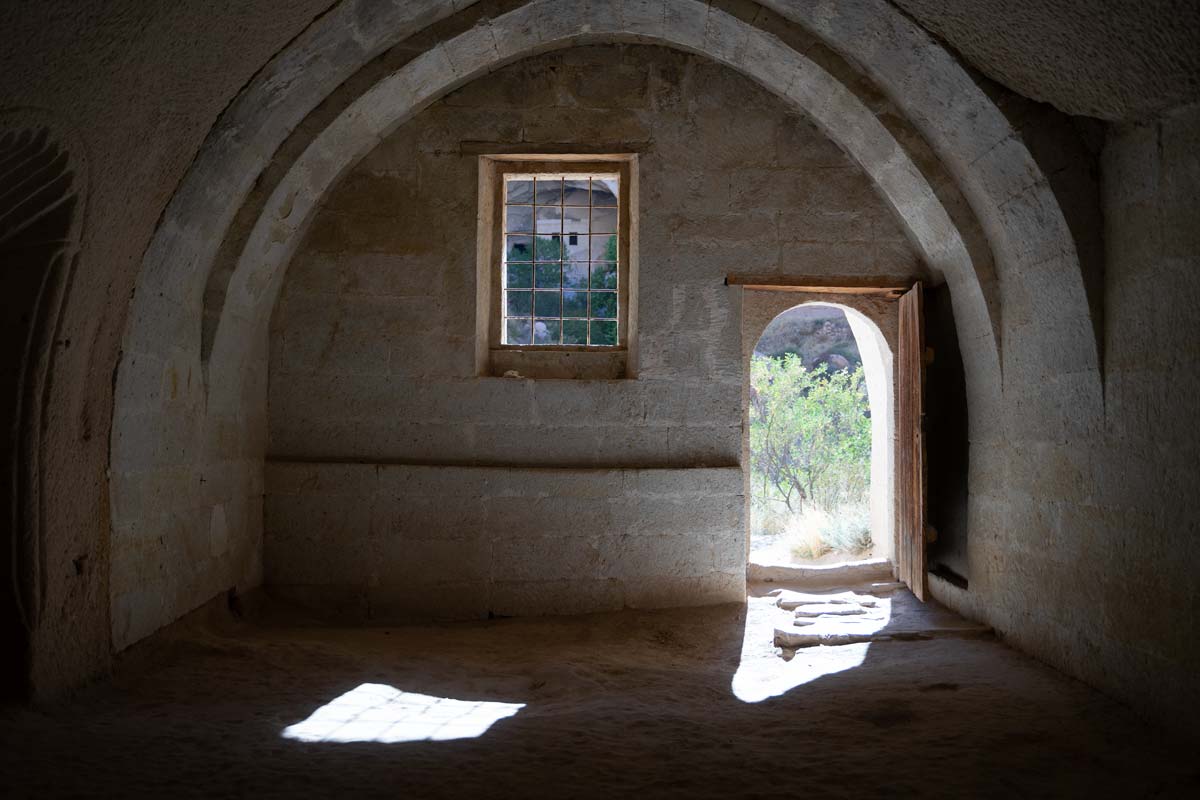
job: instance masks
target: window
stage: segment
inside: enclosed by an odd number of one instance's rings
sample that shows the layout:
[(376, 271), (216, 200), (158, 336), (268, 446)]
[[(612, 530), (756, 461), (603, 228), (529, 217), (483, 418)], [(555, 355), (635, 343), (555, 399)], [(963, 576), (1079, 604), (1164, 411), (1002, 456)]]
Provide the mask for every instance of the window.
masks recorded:
[(555, 173), (505, 174), (503, 216), (504, 241), (501, 262), (501, 280), (503, 288), (502, 343), (506, 345), (558, 346), (565, 345), (611, 347), (618, 346), (619, 286), (619, 174)]
[(575, 378), (606, 379), (632, 377), (635, 370), (636, 288), (636, 155), (485, 155), (480, 157), (476, 374), (536, 378)]

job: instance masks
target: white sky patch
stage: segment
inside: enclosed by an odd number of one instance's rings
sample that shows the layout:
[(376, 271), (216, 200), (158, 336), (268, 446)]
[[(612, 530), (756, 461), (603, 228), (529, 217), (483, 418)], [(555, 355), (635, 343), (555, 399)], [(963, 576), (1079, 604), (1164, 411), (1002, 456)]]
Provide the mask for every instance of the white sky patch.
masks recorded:
[(329, 742), (333, 743), (366, 742), (395, 743), (418, 741), (441, 741), (479, 737), (499, 720), (514, 716), (525, 704), (488, 701), (466, 701), (403, 691), (387, 685), (364, 683), (314, 711), (306, 720), (285, 728), (282, 734), (284, 738), (308, 742)]

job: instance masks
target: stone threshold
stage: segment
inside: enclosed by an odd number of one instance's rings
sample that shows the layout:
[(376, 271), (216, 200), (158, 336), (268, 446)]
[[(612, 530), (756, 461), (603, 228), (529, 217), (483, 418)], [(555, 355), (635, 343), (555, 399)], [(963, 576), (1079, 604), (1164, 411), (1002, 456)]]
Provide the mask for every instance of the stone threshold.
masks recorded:
[(748, 582), (775, 583), (791, 583), (812, 587), (828, 587), (893, 581), (893, 565), (889, 559), (878, 558), (824, 565), (769, 564), (749, 562), (747, 572)]

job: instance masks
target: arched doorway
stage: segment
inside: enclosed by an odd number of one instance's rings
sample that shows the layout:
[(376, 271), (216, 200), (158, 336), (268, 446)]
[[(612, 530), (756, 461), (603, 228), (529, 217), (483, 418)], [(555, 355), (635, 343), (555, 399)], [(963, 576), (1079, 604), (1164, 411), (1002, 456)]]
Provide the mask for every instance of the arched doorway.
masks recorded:
[(872, 560), (891, 561), (894, 556), (894, 448), (895, 413), (892, 350), (877, 323), (860, 309), (826, 301), (797, 304), (775, 315), (763, 329), (748, 357), (747, 460), (751, 563), (766, 565), (825, 565)]

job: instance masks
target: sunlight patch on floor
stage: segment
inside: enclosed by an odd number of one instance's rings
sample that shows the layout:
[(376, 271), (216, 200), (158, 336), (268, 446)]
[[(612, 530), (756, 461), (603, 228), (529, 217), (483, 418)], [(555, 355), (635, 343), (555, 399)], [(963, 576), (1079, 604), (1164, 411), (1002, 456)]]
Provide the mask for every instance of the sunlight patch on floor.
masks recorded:
[(402, 691), (387, 685), (365, 683), (320, 707), (306, 720), (283, 729), (282, 737), (299, 741), (340, 743), (355, 742), (395, 743), (417, 741), (440, 741), (479, 737), (499, 720), (514, 716), (525, 704), (488, 701), (466, 701)]
[[(778, 696), (821, 677), (855, 668), (862, 664), (870, 647), (869, 643), (834, 646), (815, 646), (798, 649), (790, 660), (785, 660), (781, 649), (774, 646), (774, 632), (777, 627), (791, 626), (795, 618), (795, 612), (779, 608), (774, 597), (748, 597), (746, 622), (740, 661), (731, 683), (732, 694), (745, 703), (756, 703)], [(878, 600), (877, 611), (869, 620), (861, 619), (851, 623), (858, 632), (874, 632), (885, 628), (890, 618), (890, 600), (882, 598)]]

